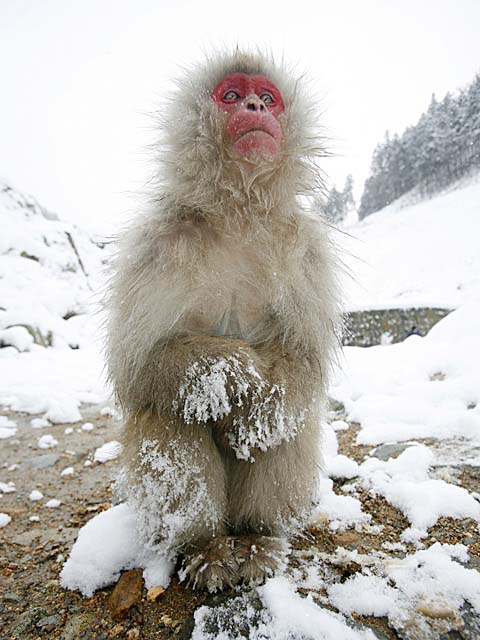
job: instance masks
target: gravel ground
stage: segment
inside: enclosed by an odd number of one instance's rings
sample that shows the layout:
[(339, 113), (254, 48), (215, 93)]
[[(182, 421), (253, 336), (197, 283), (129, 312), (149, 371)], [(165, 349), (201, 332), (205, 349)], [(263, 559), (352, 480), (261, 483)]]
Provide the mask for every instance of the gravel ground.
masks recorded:
[[(16, 437), (2, 441), (0, 451), (0, 482), (15, 482), (16, 491), (4, 494), (0, 500), (0, 511), (10, 514), (12, 520), (0, 533), (0, 565), (2, 585), (0, 599), (0, 640), (28, 640), (45, 637), (72, 640), (189, 638), (193, 627), (192, 613), (203, 603), (213, 605), (224, 603), (233, 597), (234, 593), (211, 596), (186, 589), (175, 579), (157, 601), (149, 602), (144, 588), (141, 600), (120, 620), (113, 617), (109, 602), (113, 587), (99, 591), (88, 600), (75, 593), (63, 591), (59, 585), (59, 573), (79, 530), (93, 515), (111, 506), (111, 480), (115, 471), (115, 462), (84, 464), (92, 460), (95, 449), (105, 443), (118, 438), (119, 422), (113, 417), (101, 415), (99, 406), (82, 409), (84, 421), (74, 425), (57, 425), (35, 430), (30, 425), (31, 416), (2, 412), (14, 420), (19, 427)], [(372, 515), (372, 524), (384, 525), (380, 533), (369, 534), (351, 529), (335, 533), (323, 526), (309, 530), (300, 540), (294, 540), (290, 568), (321, 551), (331, 553), (339, 546), (365, 554), (380, 550), (384, 542), (398, 542), (401, 533), (408, 525), (404, 516), (383, 499), (361, 490), (357, 496), (361, 501), (363, 510)], [(472, 566), (478, 569), (480, 565), (480, 539), (476, 521), (442, 518), (429, 532), (425, 547), (437, 542), (468, 544)], [(432, 636), (444, 640), (472, 640), (480, 637), (479, 621), (466, 609), (461, 624), (450, 625), (431, 619)], [(423, 640), (413, 631), (400, 636), (382, 619), (354, 616), (358, 625), (370, 627), (379, 639)], [(340, 452), (361, 462), (371, 449), (353, 444), (358, 425), (353, 424), (348, 431), (338, 431)], [(471, 491), (480, 492), (478, 470), (466, 467), (457, 469), (457, 483)], [(360, 569), (354, 562), (343, 566), (330, 567), (344, 580)], [(38, 437), (50, 433), (59, 443), (52, 449), (38, 449)], [(30, 501), (29, 494), (36, 489), (45, 496), (41, 501)], [(61, 500), (60, 506), (48, 509), (46, 502), (53, 498)], [(89, 431), (81, 430), (82, 423), (89, 421), (95, 427)], [(74, 474), (61, 476), (61, 471), (73, 466)], [(334, 488), (339, 491), (343, 482), (337, 481)], [(67, 427), (74, 428), (72, 433), (64, 434)], [(314, 599), (323, 594), (312, 592)], [(407, 547), (410, 553), (416, 549)]]

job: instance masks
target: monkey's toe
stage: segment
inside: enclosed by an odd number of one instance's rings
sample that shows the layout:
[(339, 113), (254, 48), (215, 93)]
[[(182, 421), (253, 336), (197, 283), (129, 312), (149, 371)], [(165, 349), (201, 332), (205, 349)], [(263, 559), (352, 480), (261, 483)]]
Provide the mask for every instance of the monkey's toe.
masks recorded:
[(214, 538), (207, 543), (203, 548), (196, 547), (185, 553), (183, 565), (180, 576), (182, 581), (186, 580), (188, 585), (196, 589), (203, 589), (212, 592), (220, 591), (232, 587), (240, 581), (239, 569), (234, 547), (234, 537), (223, 536)]
[(244, 582), (250, 584), (258, 584), (273, 576), (278, 571), (285, 567), (289, 546), (285, 539), (259, 535), (249, 535), (237, 538), (235, 542), (235, 554), (238, 564), (239, 577)]

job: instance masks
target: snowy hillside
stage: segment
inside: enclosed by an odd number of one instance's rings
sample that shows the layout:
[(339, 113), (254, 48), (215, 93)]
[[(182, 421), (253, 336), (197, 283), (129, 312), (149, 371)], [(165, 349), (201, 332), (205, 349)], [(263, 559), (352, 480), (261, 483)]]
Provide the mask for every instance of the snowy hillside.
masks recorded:
[(82, 397), (87, 401), (90, 385), (87, 381), (88, 375), (97, 381), (100, 372), (98, 350), (93, 344), (99, 332), (94, 310), (99, 298), (99, 286), (106, 250), (88, 234), (75, 225), (63, 221), (40, 205), (33, 197), (22, 194), (3, 180), (0, 184), (0, 221), (2, 231), (0, 235), (0, 403), (17, 410), (38, 413), (45, 411), (54, 420), (78, 419), (78, 392), (88, 393)]
[(2, 231), (0, 238), (0, 341), (21, 351), (28, 350), (33, 341), (44, 346), (68, 345), (75, 348), (79, 346), (84, 320), (93, 300), (92, 295), (105, 252), (103, 248), (86, 233), (76, 226), (59, 220), (57, 216), (45, 209), (34, 199), (19, 192), (5, 182), (0, 182), (0, 216)]
[(419, 306), (457, 307), (480, 291), (480, 176), (468, 183), (417, 204), (408, 205), (400, 200), (346, 229), (346, 233), (339, 238), (340, 245), (347, 254), (344, 258), (352, 277), (346, 279), (347, 308), (352, 311), (362, 309)]

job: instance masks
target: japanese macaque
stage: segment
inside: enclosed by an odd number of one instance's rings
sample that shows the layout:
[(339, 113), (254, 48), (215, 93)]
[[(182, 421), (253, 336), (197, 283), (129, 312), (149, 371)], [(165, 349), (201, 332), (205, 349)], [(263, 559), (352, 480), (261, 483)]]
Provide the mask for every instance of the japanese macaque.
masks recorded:
[(307, 197), (320, 186), (316, 159), (324, 155), (314, 110), (301, 97), (301, 83), (267, 57), (239, 52), (217, 57), (184, 76), (161, 121), (156, 190), (147, 209), (119, 239), (118, 252), (108, 298), (108, 371), (124, 414), (123, 485), (138, 514), (139, 529), (147, 544), (183, 557), (180, 577), (193, 586), (214, 591), (238, 584), (262, 581), (282, 566), (288, 548), (284, 539), (304, 526), (314, 498), (320, 460), (320, 421), (331, 367), (339, 341), (340, 318), (336, 258), (323, 221), (306, 209)]

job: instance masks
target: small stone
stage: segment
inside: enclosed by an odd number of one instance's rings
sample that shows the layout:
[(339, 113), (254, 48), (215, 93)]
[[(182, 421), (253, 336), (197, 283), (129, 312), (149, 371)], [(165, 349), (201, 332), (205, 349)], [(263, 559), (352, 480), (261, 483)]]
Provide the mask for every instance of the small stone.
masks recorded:
[(28, 460), (27, 463), (33, 467), (37, 469), (42, 469), (54, 466), (59, 459), (59, 455), (55, 453), (47, 454), (37, 456)]
[(112, 638), (118, 637), (122, 635), (123, 635), (124, 631), (125, 631), (124, 627), (120, 624), (116, 624), (109, 632), (109, 637)]
[(123, 618), (130, 608), (141, 601), (143, 585), (142, 569), (135, 569), (123, 573), (109, 599), (109, 607), (115, 620)]
[(359, 540), (359, 536), (356, 532), (352, 531), (344, 531), (335, 534), (335, 542), (340, 546), (344, 546), (358, 544)]
[(11, 592), (6, 592), (8, 593), (5, 593), (2, 599), (6, 602), (20, 602), (22, 598), (15, 593)]
[(414, 445), (405, 443), (399, 444), (383, 444), (378, 447), (373, 451), (372, 456), (382, 461), (387, 461), (391, 458), (396, 458), (408, 448)]
[(162, 615), (160, 619), (163, 624), (167, 626), (172, 626), (172, 618), (164, 614), (165, 615)]
[(161, 595), (165, 592), (165, 588), (164, 588), (160, 586), (155, 586), (151, 588), (150, 588), (147, 593), (147, 601), (150, 602), (154, 602), (158, 600)]
[(46, 589), (51, 589), (55, 588), (59, 586), (59, 581), (54, 579), (52, 579), (46, 582), (45, 586)]
[(431, 618), (442, 619), (455, 619), (457, 615), (456, 611), (447, 607), (440, 605), (436, 605), (433, 603), (419, 603), (416, 607), (416, 611), (426, 616)]
[(33, 541), (41, 536), (41, 532), (37, 528), (33, 528), (29, 530), (10, 539), (15, 544), (24, 547), (28, 547), (32, 545)]
[(93, 611), (88, 610), (83, 612), (80, 614), (67, 617), (65, 625), (62, 631), (62, 640), (79, 640), (79, 638), (86, 638), (91, 637), (91, 628), (93, 623), (94, 617)]
[(129, 629), (126, 634), (127, 640), (139, 640), (140, 638), (140, 631), (139, 629), (135, 627), (136, 628)]
[(60, 621), (60, 616), (56, 615), (46, 616), (42, 618), (36, 623), (36, 627), (45, 631), (49, 632), (55, 629), (59, 625)]
[(47, 616), (47, 612), (41, 607), (30, 607), (29, 609), (18, 616), (15, 621), (15, 625), (13, 629), (13, 637), (18, 638), (22, 638), (26, 637), (26, 633), (31, 630), (36, 623)]
[(343, 412), (345, 411), (345, 407), (343, 403), (339, 401), (329, 397), (329, 410), (333, 412)]

